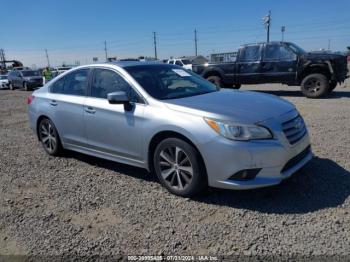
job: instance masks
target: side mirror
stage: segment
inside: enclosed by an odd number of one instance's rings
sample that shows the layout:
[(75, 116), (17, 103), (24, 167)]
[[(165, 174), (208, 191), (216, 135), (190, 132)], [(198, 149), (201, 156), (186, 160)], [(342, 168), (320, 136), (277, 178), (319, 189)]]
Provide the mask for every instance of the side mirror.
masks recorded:
[(107, 94), (107, 98), (110, 104), (127, 104), (129, 103), (129, 99), (126, 93), (127, 92), (121, 91), (117, 91), (119, 92), (114, 92)]

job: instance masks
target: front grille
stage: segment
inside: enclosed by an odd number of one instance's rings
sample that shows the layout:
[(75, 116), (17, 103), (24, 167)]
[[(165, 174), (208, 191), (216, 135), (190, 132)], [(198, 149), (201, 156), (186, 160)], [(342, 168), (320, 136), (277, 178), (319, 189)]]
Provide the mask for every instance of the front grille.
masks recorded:
[(310, 145), (306, 148), (300, 153), (288, 161), (283, 168), (281, 172), (284, 172), (291, 168), (297, 164), (305, 158), (309, 153), (311, 149), (311, 147)]
[(285, 135), (291, 145), (295, 144), (299, 141), (306, 135), (307, 131), (304, 121), (300, 115), (298, 115), (298, 116), (283, 123), (282, 124), (282, 128)]

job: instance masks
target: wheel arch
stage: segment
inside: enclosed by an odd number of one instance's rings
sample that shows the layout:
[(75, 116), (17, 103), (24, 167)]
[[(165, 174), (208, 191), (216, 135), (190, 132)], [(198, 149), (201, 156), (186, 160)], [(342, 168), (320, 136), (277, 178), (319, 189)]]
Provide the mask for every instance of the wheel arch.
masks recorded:
[[(45, 118), (51, 120), (49, 121), (53, 121), (46, 115), (40, 115), (37, 120), (36, 123), (36, 133), (38, 140), (40, 140), (39, 131), (39, 125), (42, 120), (45, 119)], [(57, 133), (58, 131), (56, 127)]]
[(303, 79), (307, 76), (311, 74), (315, 74), (316, 73), (325, 75), (328, 79), (331, 79), (331, 73), (327, 64), (322, 63), (318, 63), (316, 64), (311, 64), (306, 67), (302, 72), (300, 82), (301, 83)]
[(223, 78), (223, 73), (216, 69), (212, 69), (212, 70), (205, 71), (203, 74), (203, 77), (206, 79), (211, 76), (217, 76), (221, 78), (222, 80)]
[(155, 134), (150, 141), (149, 145), (148, 146), (148, 153), (147, 157), (148, 161), (148, 169), (150, 172), (154, 172), (153, 162), (154, 152), (158, 144), (163, 140), (169, 138), (178, 138), (188, 143), (195, 148), (195, 149), (198, 153), (200, 160), (200, 164), (204, 167), (206, 179), (207, 179), (207, 171), (205, 163), (203, 157), (195, 144), (186, 136), (178, 132), (169, 130), (167, 131), (161, 131)]

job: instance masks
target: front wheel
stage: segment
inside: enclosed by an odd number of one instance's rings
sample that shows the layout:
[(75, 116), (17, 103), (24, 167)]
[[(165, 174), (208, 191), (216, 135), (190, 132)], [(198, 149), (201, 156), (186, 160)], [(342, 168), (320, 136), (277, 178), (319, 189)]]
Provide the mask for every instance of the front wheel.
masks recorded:
[(303, 79), (301, 85), (301, 90), (304, 95), (309, 98), (319, 98), (327, 94), (330, 88), (329, 81), (327, 77), (325, 75), (321, 74), (310, 74)]
[(10, 90), (14, 90), (14, 87), (12, 83), (9, 83), (9, 88)]
[(207, 179), (204, 167), (201, 163), (201, 159), (197, 150), (191, 145), (183, 140), (176, 138), (168, 138), (159, 143), (154, 153), (153, 161), (154, 169), (161, 183), (167, 190), (176, 195), (184, 197), (190, 197), (205, 189), (207, 185)]
[(59, 155), (62, 151), (62, 148), (57, 130), (53, 123), (50, 119), (44, 118), (39, 124), (38, 129), (39, 139), (41, 142), (43, 146), (45, 151), (50, 155), (55, 156)]

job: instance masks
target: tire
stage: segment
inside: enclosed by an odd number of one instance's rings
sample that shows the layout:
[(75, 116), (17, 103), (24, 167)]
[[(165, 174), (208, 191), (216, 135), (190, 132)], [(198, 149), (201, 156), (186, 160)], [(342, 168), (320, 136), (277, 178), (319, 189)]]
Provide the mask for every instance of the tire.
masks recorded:
[(337, 82), (333, 81), (332, 80), (329, 84), (329, 88), (328, 92), (331, 93), (337, 86)]
[(12, 83), (9, 83), (9, 88), (10, 90), (14, 90), (14, 87)]
[(210, 76), (206, 78), (206, 80), (216, 85), (217, 87), (222, 88), (232, 88), (233, 85), (230, 85), (223, 83), (222, 78), (218, 76)]
[(234, 84), (232, 88), (234, 89), (238, 89), (237, 90), (241, 88), (241, 84)]
[(25, 91), (29, 91), (28, 84), (25, 82), (23, 82), (23, 87)]
[(53, 156), (57, 156), (61, 154), (63, 150), (59, 136), (56, 128), (51, 120), (47, 118), (43, 118), (40, 122), (38, 126), (38, 131), (39, 139), (41, 142), (44, 149), (49, 155)]
[[(207, 176), (198, 151), (191, 145), (183, 140), (176, 138), (167, 138), (159, 143), (154, 152), (153, 163), (154, 170), (162, 185), (170, 192), (176, 195), (184, 197), (191, 197), (204, 190), (207, 186)], [(175, 157), (177, 152), (177, 160)]]
[(327, 94), (330, 88), (330, 86), (329, 81), (325, 75), (321, 74), (310, 74), (303, 79), (301, 85), (301, 90), (304, 95), (309, 98), (319, 98)]

